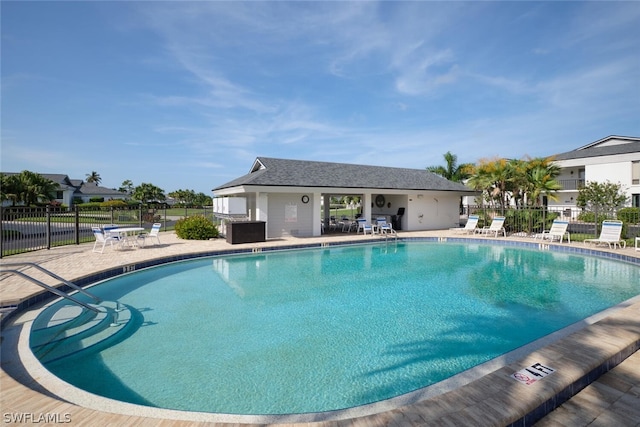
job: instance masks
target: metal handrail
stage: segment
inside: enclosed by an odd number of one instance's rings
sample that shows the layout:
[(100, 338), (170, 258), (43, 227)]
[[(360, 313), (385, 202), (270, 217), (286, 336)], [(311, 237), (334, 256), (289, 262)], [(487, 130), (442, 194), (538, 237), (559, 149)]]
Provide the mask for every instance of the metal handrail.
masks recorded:
[[(100, 298), (90, 293), (72, 282), (69, 281), (42, 267), (40, 265), (30, 262), (21, 262), (19, 263), (3, 263), (0, 266), (0, 272), (4, 271), (11, 272), (15, 272), (18, 270), (1, 270), (8, 266), (14, 267), (21, 266), (28, 266), (33, 267), (55, 279), (60, 281), (66, 285), (82, 293), (91, 298), (98, 303), (102, 302)], [(24, 277), (31, 277), (25, 274), (18, 274)], [(39, 284), (43, 282), (37, 283)]]
[(18, 275), (25, 279), (30, 281), (61, 297), (69, 300), (83, 307), (95, 312), (99, 314), (100, 310), (75, 298), (56, 288), (48, 285), (28, 275), (23, 272), (18, 270), (8, 269), (3, 269), (0, 273), (10, 273)]

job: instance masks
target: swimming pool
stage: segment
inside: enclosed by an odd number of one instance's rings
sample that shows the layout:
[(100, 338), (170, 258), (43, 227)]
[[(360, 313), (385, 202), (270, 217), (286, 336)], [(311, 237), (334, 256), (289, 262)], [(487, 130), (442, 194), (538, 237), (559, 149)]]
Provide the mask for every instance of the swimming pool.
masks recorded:
[[(84, 352), (46, 365), (60, 378), (96, 394), (145, 405), (193, 411), (253, 414), (318, 412), (350, 407), (390, 398), (432, 384), (520, 346), (640, 293), (638, 266), (571, 254), (473, 244), (468, 245), (415, 242), (394, 245), (371, 245), (222, 257), (167, 265), (115, 279), (91, 289), (101, 297), (126, 303), (137, 314), (136, 327), (130, 337), (98, 353)], [(143, 356), (139, 361), (130, 357), (136, 353)]]

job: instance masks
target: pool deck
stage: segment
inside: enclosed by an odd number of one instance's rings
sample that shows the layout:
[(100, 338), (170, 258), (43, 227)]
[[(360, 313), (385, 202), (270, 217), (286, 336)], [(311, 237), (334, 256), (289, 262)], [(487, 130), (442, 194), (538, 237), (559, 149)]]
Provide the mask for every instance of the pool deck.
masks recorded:
[[(640, 298), (634, 298), (574, 332), (531, 351), (514, 361), (480, 375), (442, 393), (417, 398), (400, 406), (361, 414), (349, 412), (335, 420), (311, 416), (305, 423), (286, 416), (256, 417), (247, 423), (245, 418), (222, 417), (219, 421), (206, 416), (190, 418), (177, 411), (164, 412), (134, 405), (121, 405), (103, 398), (92, 399), (56, 379), (35, 362), (18, 351), (23, 336), (33, 318), (33, 312), (26, 311), (5, 319), (1, 340), (0, 405), (4, 424), (71, 425), (166, 426), (299, 425), (330, 426), (509, 426), (609, 426), (640, 426), (640, 335)], [(162, 244), (138, 249), (116, 250), (106, 247), (104, 254), (92, 253), (92, 243), (44, 250), (2, 258), (1, 264), (24, 262), (36, 263), (68, 280), (79, 281), (98, 272), (121, 269), (153, 259), (230, 250), (373, 240), (371, 236), (338, 233), (318, 238), (290, 238), (234, 246), (221, 239), (206, 241), (184, 241), (170, 233), (161, 233)], [(41, 288), (12, 275), (0, 278), (0, 299), (5, 307), (9, 303), (18, 304), (43, 293)], [(551, 367), (556, 371), (530, 385), (526, 385), (511, 378), (512, 374), (537, 363)], [(451, 231), (400, 232), (400, 237), (464, 237)], [(640, 259), (640, 253), (631, 248), (612, 250), (601, 250)], [(28, 267), (28, 273), (49, 285), (58, 285), (55, 281)], [(506, 237), (495, 240), (534, 242), (531, 238)], [(563, 246), (584, 248), (581, 242)]]

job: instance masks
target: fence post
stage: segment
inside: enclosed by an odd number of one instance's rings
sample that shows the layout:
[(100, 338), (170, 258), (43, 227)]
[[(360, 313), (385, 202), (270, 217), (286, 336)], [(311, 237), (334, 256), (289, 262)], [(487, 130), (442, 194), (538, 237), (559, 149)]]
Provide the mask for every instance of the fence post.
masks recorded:
[(49, 249), (51, 248), (52, 235), (51, 224), (51, 216), (50, 207), (48, 204), (46, 207), (46, 248)]
[(114, 217), (114, 207), (112, 206), (110, 206), (110, 224), (115, 224)]
[(78, 205), (74, 205), (74, 218), (75, 228), (74, 232), (75, 236), (75, 242), (78, 246), (80, 243), (80, 227), (79, 222), (80, 224), (79, 218), (80, 220), (79, 213), (79, 209)]
[(141, 201), (138, 205), (138, 210), (139, 210), (138, 214), (139, 218), (139, 227), (142, 227), (143, 222), (142, 213), (142, 203)]

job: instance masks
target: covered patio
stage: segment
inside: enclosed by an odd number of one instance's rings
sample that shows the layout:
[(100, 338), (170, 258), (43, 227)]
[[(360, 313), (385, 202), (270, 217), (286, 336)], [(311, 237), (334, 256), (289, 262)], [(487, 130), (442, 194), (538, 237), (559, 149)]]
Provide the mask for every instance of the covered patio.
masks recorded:
[[(323, 231), (332, 231), (331, 197), (348, 196), (359, 198), (358, 212), (347, 219), (354, 220), (356, 215), (370, 222), (383, 215), (396, 229), (410, 231), (442, 229), (459, 226), (459, 201), (462, 196), (475, 195), (474, 191), (459, 183), (452, 182), (425, 170), (269, 158), (259, 157), (254, 162), (248, 174), (212, 189), (215, 197), (241, 197), (246, 199), (246, 219), (252, 221), (265, 221), (267, 238), (321, 236)], [(343, 218), (335, 218), (336, 223)]]

